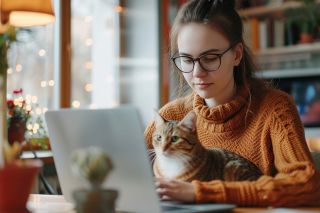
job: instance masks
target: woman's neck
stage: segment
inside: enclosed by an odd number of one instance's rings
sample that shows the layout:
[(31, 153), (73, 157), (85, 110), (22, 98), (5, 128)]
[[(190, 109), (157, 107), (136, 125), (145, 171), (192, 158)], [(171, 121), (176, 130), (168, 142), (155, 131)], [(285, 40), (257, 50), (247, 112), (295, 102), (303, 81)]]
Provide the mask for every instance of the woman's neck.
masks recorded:
[(206, 105), (210, 108), (217, 107), (215, 106), (221, 105), (228, 102), (232, 100), (236, 94), (237, 90), (236, 84), (234, 83), (232, 87), (229, 87), (224, 90), (224, 94), (223, 95), (219, 97), (215, 97), (206, 99), (205, 100)]

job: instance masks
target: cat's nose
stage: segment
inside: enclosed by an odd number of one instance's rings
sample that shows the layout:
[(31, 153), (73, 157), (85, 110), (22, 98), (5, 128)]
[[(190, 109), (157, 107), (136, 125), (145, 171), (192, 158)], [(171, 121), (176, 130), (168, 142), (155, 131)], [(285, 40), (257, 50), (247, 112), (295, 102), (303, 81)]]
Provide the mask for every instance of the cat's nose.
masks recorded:
[(164, 144), (162, 151), (165, 152), (169, 149), (170, 145), (170, 143), (165, 143), (167, 144)]

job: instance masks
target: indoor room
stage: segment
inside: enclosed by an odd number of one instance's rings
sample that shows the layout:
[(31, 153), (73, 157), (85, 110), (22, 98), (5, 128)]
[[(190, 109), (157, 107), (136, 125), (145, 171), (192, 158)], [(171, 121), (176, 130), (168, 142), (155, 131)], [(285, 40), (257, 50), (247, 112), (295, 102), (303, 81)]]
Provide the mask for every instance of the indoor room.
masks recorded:
[(320, 212), (320, 0), (29, 0), (0, 0), (0, 109), (0, 212), (53, 212), (105, 213), (116, 212), (233, 212), (237, 213), (258, 212)]

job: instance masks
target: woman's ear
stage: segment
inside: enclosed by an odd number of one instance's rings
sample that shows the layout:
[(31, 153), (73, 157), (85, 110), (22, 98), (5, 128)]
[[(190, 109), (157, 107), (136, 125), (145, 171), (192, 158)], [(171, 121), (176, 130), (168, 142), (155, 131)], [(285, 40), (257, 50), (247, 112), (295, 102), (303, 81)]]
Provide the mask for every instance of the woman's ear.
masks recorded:
[(234, 61), (234, 65), (237, 66), (239, 65), (243, 56), (244, 47), (242, 43), (241, 42), (237, 44), (234, 48), (235, 56)]

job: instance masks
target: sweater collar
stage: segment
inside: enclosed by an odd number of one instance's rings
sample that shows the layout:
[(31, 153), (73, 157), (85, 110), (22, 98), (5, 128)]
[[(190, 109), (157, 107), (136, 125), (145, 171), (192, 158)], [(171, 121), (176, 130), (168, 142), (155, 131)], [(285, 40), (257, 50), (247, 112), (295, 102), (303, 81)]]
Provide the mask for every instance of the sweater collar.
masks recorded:
[(197, 95), (194, 96), (193, 107), (197, 115), (200, 116), (209, 122), (218, 124), (227, 122), (229, 120), (236, 115), (239, 111), (244, 111), (242, 110), (247, 103), (247, 99), (249, 94), (248, 89), (244, 88), (239, 89), (234, 99), (231, 100), (231, 101), (221, 105), (215, 106), (217, 107), (210, 108), (205, 105), (205, 100), (199, 96)]

